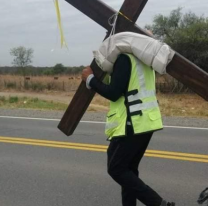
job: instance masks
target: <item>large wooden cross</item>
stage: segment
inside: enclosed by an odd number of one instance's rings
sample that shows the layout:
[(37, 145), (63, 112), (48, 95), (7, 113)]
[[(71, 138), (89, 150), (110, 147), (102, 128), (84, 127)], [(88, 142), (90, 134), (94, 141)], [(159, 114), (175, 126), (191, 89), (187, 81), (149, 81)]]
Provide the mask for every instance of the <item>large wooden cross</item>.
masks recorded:
[[(208, 74), (194, 64), (189, 61), (185, 58), (180, 55), (177, 52), (173, 59), (170, 63), (167, 68), (167, 73), (175, 78), (194, 91), (206, 100), (208, 101)], [(85, 82), (81, 82), (81, 83), (69, 106), (64, 115), (58, 126), (59, 129), (68, 136), (72, 134), (77, 126), (82, 117), (89, 105), (95, 94), (95, 92), (86, 88)], [(125, 0), (120, 10), (116, 26), (116, 33), (127, 31), (148, 35), (148, 33), (136, 25), (135, 23), (137, 19), (141, 13), (146, 4), (148, 0)], [(112, 28), (108, 23), (109, 18), (117, 12), (102, 2), (98, 0), (65, 0), (69, 3), (92, 19), (103, 27), (108, 31), (106, 38), (108, 37)], [(97, 78), (101, 79), (106, 75), (100, 69), (95, 62), (94, 59), (91, 64), (91, 67)]]

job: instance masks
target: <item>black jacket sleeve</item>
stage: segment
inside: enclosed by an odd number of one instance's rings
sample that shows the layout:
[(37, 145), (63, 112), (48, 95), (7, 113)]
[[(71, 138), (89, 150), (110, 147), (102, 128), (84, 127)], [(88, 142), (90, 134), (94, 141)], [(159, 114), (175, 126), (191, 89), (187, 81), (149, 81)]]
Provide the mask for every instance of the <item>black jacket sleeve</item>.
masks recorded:
[(131, 70), (131, 63), (129, 58), (127, 55), (121, 54), (117, 59), (114, 65), (113, 70), (111, 77), (111, 81), (109, 85), (107, 85), (102, 82), (95, 77), (92, 78), (90, 82), (90, 85), (92, 89), (105, 98), (115, 102), (116, 101), (127, 91), (127, 89), (129, 82)]

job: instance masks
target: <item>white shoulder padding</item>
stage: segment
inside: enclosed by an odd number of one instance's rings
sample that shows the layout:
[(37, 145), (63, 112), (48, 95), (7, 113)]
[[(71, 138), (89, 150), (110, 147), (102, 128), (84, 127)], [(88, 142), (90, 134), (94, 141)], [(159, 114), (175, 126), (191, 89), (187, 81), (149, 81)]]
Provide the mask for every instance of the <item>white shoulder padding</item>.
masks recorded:
[(106, 39), (101, 45), (98, 51), (94, 51), (93, 53), (96, 61), (103, 71), (110, 73), (112, 73), (114, 63), (118, 57), (122, 53), (127, 53), (132, 54), (140, 60), (147, 65), (152, 67), (156, 71), (161, 74), (166, 73), (166, 67), (173, 57), (175, 53), (169, 46), (159, 41), (147, 36), (130, 32), (123, 32), (112, 36)]

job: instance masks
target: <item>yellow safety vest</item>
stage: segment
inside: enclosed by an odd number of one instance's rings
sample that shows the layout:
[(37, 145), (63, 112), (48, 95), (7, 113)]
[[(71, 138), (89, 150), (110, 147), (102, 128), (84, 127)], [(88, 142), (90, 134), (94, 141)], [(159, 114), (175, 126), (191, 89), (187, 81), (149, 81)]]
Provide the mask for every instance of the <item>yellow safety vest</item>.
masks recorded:
[[(132, 125), (134, 134), (139, 134), (151, 131), (159, 130), (163, 128), (162, 120), (161, 115), (156, 96), (155, 85), (155, 73), (153, 69), (143, 63), (131, 54), (125, 54), (130, 58), (131, 64), (131, 72), (130, 79), (127, 92), (122, 96), (115, 102), (110, 101), (110, 109), (107, 115), (105, 133), (110, 141), (114, 137), (121, 137), (126, 135), (126, 128), (127, 124)], [(127, 122), (127, 113), (130, 117), (130, 122)]]

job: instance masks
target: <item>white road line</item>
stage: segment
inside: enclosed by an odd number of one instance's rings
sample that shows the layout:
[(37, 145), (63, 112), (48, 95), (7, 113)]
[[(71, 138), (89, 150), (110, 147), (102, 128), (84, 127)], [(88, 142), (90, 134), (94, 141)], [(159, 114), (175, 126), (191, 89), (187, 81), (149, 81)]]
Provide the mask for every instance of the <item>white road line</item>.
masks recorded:
[(16, 119), (31, 120), (35, 120), (50, 121), (60, 121), (60, 119), (53, 119), (41, 118), (37, 118), (23, 117), (8, 116), (0, 116), (0, 118), (12, 119)]
[[(60, 121), (60, 119), (53, 119), (41, 118), (37, 118), (23, 117), (7, 116), (0, 116), (0, 118), (11, 119), (16, 119), (31, 120), (49, 121)], [(175, 126), (164, 126), (164, 128), (169, 128), (184, 129), (200, 130), (208, 130), (208, 128), (192, 127)], [(105, 122), (93, 121), (79, 121), (82, 123), (97, 124), (105, 124)]]
[(208, 130), (208, 128), (192, 127), (188, 127), (178, 126), (165, 126), (164, 124), (164, 128), (172, 128), (185, 129), (199, 130)]

